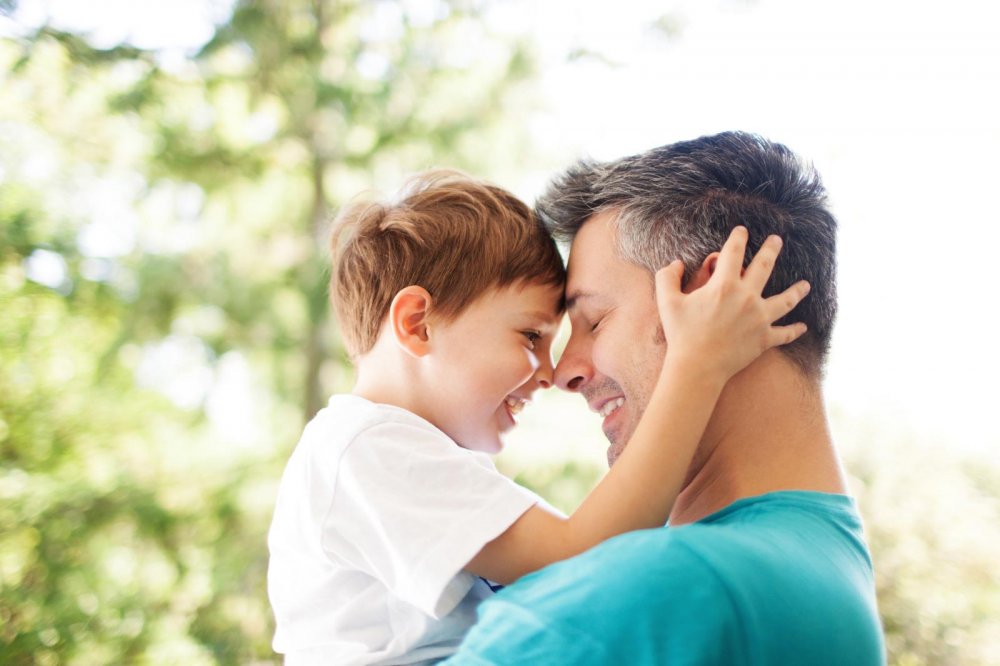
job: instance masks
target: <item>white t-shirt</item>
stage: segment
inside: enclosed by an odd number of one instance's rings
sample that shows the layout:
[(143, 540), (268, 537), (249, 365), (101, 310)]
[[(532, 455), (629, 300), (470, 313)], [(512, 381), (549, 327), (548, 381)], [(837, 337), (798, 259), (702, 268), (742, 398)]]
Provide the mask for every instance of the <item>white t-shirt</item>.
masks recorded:
[(353, 395), (338, 395), (308, 424), (283, 473), (268, 541), (270, 551), (268, 590), (276, 621), (273, 649), (286, 655), (286, 664), (411, 664), (436, 661), (451, 655), (475, 619), (475, 606), (492, 592), (484, 581), (461, 570), (486, 543), (499, 536), (540, 498), (498, 473), (487, 455), (463, 449), (429, 422), (399, 407), (376, 404)]

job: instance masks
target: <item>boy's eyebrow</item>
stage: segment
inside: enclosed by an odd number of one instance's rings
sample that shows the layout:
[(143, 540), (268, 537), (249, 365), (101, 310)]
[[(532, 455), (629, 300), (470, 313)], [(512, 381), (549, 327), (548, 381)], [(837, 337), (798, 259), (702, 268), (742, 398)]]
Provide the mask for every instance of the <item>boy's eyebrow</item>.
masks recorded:
[(531, 311), (529, 312), (525, 312), (526, 317), (536, 321), (549, 323), (558, 321), (559, 317), (550, 312), (538, 311)]

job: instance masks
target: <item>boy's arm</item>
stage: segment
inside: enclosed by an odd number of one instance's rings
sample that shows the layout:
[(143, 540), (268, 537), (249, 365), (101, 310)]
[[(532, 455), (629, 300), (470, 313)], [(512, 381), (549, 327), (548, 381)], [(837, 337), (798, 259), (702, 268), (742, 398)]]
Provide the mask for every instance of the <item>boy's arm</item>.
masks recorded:
[(467, 571), (505, 584), (551, 563), (576, 555), (612, 536), (633, 530), (663, 526), (667, 519), (721, 392), (729, 379), (769, 348), (793, 341), (806, 331), (803, 324), (778, 327), (770, 325), (792, 310), (809, 291), (804, 281), (767, 300), (760, 296), (781, 246), (778, 237), (769, 238), (744, 272), (742, 267), (747, 231), (739, 226), (731, 235), (719, 256), (715, 271), (705, 286), (686, 296), (679, 290), (683, 268), (678, 260), (656, 274), (657, 303), (669, 344), (663, 367), (642, 419), (614, 466), (571, 517), (563, 519), (535, 506), (528, 510), (501, 535), (484, 546), (466, 567)]

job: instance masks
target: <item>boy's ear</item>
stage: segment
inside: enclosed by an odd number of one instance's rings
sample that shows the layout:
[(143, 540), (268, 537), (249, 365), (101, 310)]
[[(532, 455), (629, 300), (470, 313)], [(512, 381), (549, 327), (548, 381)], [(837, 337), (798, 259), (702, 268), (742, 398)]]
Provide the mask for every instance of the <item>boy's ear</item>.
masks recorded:
[(432, 301), (431, 295), (423, 288), (416, 285), (410, 285), (400, 290), (394, 298), (390, 306), (389, 315), (390, 327), (397, 344), (405, 351), (415, 357), (422, 357), (429, 352), (428, 316)]

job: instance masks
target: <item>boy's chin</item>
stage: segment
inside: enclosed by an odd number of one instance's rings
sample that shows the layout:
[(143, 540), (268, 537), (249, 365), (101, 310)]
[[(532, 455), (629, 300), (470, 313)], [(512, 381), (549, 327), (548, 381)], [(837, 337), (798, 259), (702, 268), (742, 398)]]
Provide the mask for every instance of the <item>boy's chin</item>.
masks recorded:
[(461, 446), (469, 450), (485, 453), (491, 455), (495, 455), (501, 452), (503, 448), (503, 443), (498, 436), (494, 436), (467, 440), (467, 443), (462, 443)]

